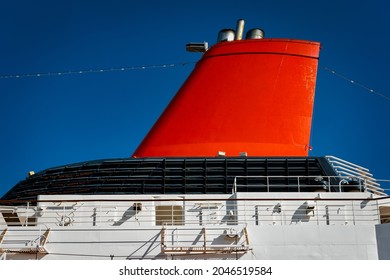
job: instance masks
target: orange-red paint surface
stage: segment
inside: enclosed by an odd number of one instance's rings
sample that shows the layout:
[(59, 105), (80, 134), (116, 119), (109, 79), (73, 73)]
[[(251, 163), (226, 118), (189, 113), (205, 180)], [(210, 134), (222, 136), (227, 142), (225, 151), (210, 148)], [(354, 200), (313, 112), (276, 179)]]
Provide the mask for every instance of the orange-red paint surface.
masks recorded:
[(308, 152), (319, 51), (319, 43), (306, 41), (277, 39), (263, 39), (261, 40), (246, 40), (218, 43), (207, 51), (176, 95), (134, 153), (132, 157), (216, 156), (219, 151), (224, 151), (227, 156), (238, 156), (240, 152), (247, 152), (248, 156), (307, 156)]

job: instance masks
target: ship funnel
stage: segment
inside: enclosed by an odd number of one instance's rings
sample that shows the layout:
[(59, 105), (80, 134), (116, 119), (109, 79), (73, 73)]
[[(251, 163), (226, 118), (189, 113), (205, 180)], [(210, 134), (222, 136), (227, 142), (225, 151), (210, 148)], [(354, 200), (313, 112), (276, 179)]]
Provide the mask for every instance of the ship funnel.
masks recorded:
[(235, 40), (242, 40), (244, 29), (244, 25), (245, 23), (243, 19), (239, 19), (237, 22), (235, 38)]
[[(292, 39), (232, 40), (233, 30), (225, 30), (220, 33), (219, 41), (233, 41), (225, 44), (216, 44), (206, 51), (181, 88), (134, 153), (132, 157), (199, 157), (220, 155), (222, 150), (226, 156), (236, 156), (244, 151), (249, 156), (308, 156), (314, 96), (320, 44), (315, 42)], [(261, 38), (264, 34), (258, 29), (248, 32), (251, 39)], [(239, 21), (237, 33), (243, 33), (243, 21)], [(235, 37), (240, 39), (241, 35)]]

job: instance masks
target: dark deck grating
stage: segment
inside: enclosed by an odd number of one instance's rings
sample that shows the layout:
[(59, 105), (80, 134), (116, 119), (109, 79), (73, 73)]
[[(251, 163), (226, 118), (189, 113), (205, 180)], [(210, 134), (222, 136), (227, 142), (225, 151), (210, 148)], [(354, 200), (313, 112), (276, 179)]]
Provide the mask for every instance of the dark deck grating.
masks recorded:
[[(4, 195), (2, 199), (36, 200), (37, 195), (50, 194), (203, 194), (210, 193), (220, 194), (231, 193), (235, 176), (335, 176), (336, 174), (324, 158), (316, 157), (265, 158), (257, 157), (224, 157), (222, 158), (132, 158), (91, 161), (52, 168), (42, 171), (20, 182)], [(237, 178), (237, 184), (245, 186), (237, 190), (244, 192), (258, 192), (267, 191), (265, 179), (261, 178)], [(279, 186), (272, 191), (297, 191), (295, 179), (281, 178), (271, 178), (269, 184)], [(315, 184), (308, 179), (304, 184), (308, 185)]]

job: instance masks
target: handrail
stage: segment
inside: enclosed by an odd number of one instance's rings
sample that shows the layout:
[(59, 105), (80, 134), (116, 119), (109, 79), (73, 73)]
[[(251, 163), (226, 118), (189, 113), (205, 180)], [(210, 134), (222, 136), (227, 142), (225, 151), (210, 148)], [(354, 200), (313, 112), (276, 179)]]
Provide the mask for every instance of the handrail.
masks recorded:
[(383, 188), (381, 188), (377, 181), (373, 176), (373, 174), (369, 173), (369, 169), (363, 167), (347, 161), (333, 156), (327, 156), (325, 157), (337, 173), (341, 176), (345, 175), (350, 176), (355, 176), (361, 179), (363, 179), (368, 190), (372, 191), (373, 193), (377, 193), (383, 195), (385, 194)]
[[(271, 200), (280, 200), (285, 201), (294, 200), (298, 201), (303, 199), (300, 197), (288, 197), (256, 198), (251, 197), (245, 198), (237, 198), (233, 197), (225, 198), (219, 198), (216, 196), (224, 196), (230, 194), (211, 194), (216, 197), (209, 198), (190, 198), (186, 197), (178, 198), (136, 198), (137, 199), (129, 198), (122, 198), (120, 199), (116, 198), (82, 199), (70, 199), (66, 198), (60, 199), (51, 199), (29, 200), (0, 200), (0, 208), (2, 204), (10, 205), (8, 204), (15, 203), (19, 205), (30, 202), (30, 204), (35, 203), (50, 202), (54, 203), (87, 202), (172, 202), (179, 201), (183, 202), (190, 201), (209, 201), (211, 204), (215, 201), (241, 201), (264, 200), (264, 201)], [(341, 201), (362, 200), (362, 198), (358, 198), (352, 196), (348, 197), (326, 198), (326, 200), (333, 201)], [(378, 197), (368, 196), (363, 200), (374, 201), (390, 198), (388, 196)], [(325, 200), (323, 199), (316, 196), (315, 200)], [(21, 207), (19, 206), (15, 206), (15, 211)], [(31, 206), (32, 209), (36, 209), (38, 206)], [(313, 195), (317, 195), (318, 193), (312, 191)], [(390, 191), (390, 189), (385, 189), (386, 191)]]
[[(234, 178), (232, 191), (234, 193), (238, 191), (237, 186), (246, 187), (258, 187), (265, 186), (268, 192), (272, 192), (272, 188), (275, 190), (276, 187), (288, 187), (290, 190), (297, 187), (297, 192), (301, 192), (301, 187), (305, 187), (307, 189), (311, 188), (313, 192), (320, 187), (326, 188), (326, 190), (330, 192), (335, 191), (342, 191), (339, 187), (347, 188), (354, 188), (353, 181), (359, 182), (359, 189), (362, 191), (368, 191), (376, 193), (376, 194), (385, 195), (384, 189), (374, 186), (375, 185), (380, 185), (377, 183), (373, 183), (367, 184), (367, 180), (364, 178), (353, 176), (353, 174), (349, 174), (348, 176), (237, 176)], [(238, 179), (266, 179), (266, 184), (254, 183), (238, 184)], [(270, 179), (294, 179), (298, 182), (294, 183), (289, 181), (288, 185), (284, 184), (270, 184)], [(300, 183), (310, 179), (314, 180), (318, 182), (317, 184), (309, 183), (311, 184)], [(331, 184), (331, 179), (335, 179), (339, 182), (336, 184)], [(341, 182), (347, 183), (341, 186)]]
[(373, 178), (371, 173), (362, 173), (357, 170), (351, 169), (347, 166), (338, 166), (334, 169), (339, 173), (345, 172), (349, 174), (347, 175), (357, 176), (355, 177), (367, 176), (366, 178), (375, 181), (375, 179)]
[[(250, 188), (261, 187), (265, 187), (267, 192), (271, 192), (279, 187), (282, 187), (291, 189), (296, 188), (298, 192), (302, 192), (301, 187), (305, 187), (306, 191), (314, 191), (321, 187), (325, 189), (329, 192), (340, 192), (342, 191), (341, 187), (347, 190), (355, 188), (354, 182), (359, 182), (359, 191), (374, 193), (380, 195), (387, 196), (384, 189), (380, 187), (379, 180), (375, 180), (376, 182), (371, 181), (371, 178), (360, 177), (353, 174), (346, 174), (346, 176), (323, 176), (319, 175), (309, 176), (260, 176), (235, 176), (233, 183), (232, 193), (238, 192), (238, 187), (246, 187)], [(266, 184), (254, 183), (237, 184), (239, 179), (262, 179), (266, 180)], [(270, 184), (271, 179), (295, 179), (296, 183), (289, 181), (288, 185), (286, 184)], [(311, 184), (300, 183), (310, 179), (318, 182), (317, 184), (309, 183)], [(332, 184), (332, 180), (339, 183), (335, 184)], [(385, 179), (382, 181), (388, 183)], [(341, 185), (343, 181), (345, 184)]]
[(368, 171), (370, 170), (366, 168), (350, 162), (334, 156), (330, 155), (326, 156), (325, 156), (328, 160), (329, 161), (332, 163), (333, 162), (341, 162), (354, 167), (357, 168), (367, 171)]
[[(177, 226), (192, 225), (214, 225), (219, 226), (236, 225), (246, 223), (260, 225), (262, 221), (271, 224), (287, 224), (301, 221), (305, 223), (322, 224), (329, 223), (329, 214), (334, 222), (351, 224), (364, 223), (380, 223), (382, 218), (381, 211), (387, 215), (390, 208), (390, 197), (363, 196), (364, 193), (347, 197), (332, 197), (326, 198), (325, 194), (315, 193), (309, 197), (307, 193), (301, 197), (286, 197), (282, 198), (272, 197), (257, 198), (251, 197), (247, 194), (239, 198), (229, 195), (217, 195), (206, 199), (186, 198), (158, 199), (111, 199), (93, 200), (63, 201), (60, 207), (58, 200), (54, 201), (47, 200), (41, 201), (38, 206), (25, 205), (17, 207), (16, 212), (20, 217), (25, 217), (26, 213), (30, 213), (28, 224), (24, 223), (13, 224), (4, 220), (0, 211), (0, 229), (6, 228), (11, 231), (17, 228), (22, 229), (19, 238), (23, 239), (23, 235), (30, 236), (29, 230), (35, 228), (40, 231), (43, 227), (55, 230), (59, 228), (70, 227), (74, 228), (107, 226), (112, 227), (129, 226), (137, 228), (144, 226), (160, 226), (165, 223)], [(44, 235), (42, 230), (41, 235), (43, 244), (50, 231), (46, 230)], [(73, 216), (68, 220), (69, 213)], [(341, 211), (342, 215), (335, 213)], [(71, 209), (69, 205), (74, 205)]]

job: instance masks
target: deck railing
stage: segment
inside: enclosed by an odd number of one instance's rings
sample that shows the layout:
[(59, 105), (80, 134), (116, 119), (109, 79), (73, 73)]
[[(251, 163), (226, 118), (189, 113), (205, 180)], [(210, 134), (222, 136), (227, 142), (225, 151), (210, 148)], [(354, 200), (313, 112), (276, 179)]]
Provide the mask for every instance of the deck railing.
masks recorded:
[(370, 172), (369, 169), (363, 167), (347, 161), (334, 156), (326, 156), (326, 158), (332, 166), (338, 175), (343, 176), (348, 176), (358, 178), (364, 181), (365, 189), (369, 191), (374, 193), (383, 194), (384, 190)]
[(381, 182), (385, 185), (390, 185), (390, 180), (376, 180), (376, 188), (373, 187), (373, 182), (364, 177), (351, 175), (341, 176), (290, 176), (237, 176), (234, 178), (233, 189), (233, 193), (237, 192), (367, 192), (378, 195), (387, 196), (385, 187), (379, 188), (380, 184), (377, 182)]
[(117, 227), (184, 226), (202, 226), (209, 225), (213, 226), (246, 225), (254, 226), (281, 225), (341, 225), (376, 224), (390, 222), (390, 197), (374, 197), (368, 196), (364, 198), (353, 195), (349, 198), (323, 198), (319, 192), (316, 196), (289, 198), (255, 198), (248, 194), (244, 197), (237, 199), (237, 194), (216, 196), (205, 199), (172, 197), (171, 199), (134, 199), (120, 200), (114, 199), (92, 200), (71, 200), (39, 201), (36, 206), (29, 204), (14, 206), (5, 205), (6, 201), (0, 202), (4, 206), (0, 206), (0, 234), (4, 228), (21, 227), (59, 228), (72, 227)]

